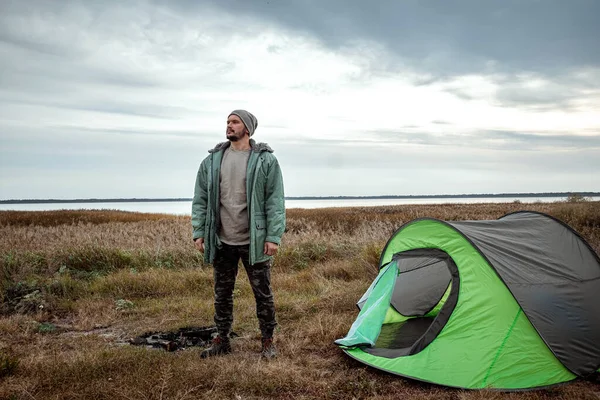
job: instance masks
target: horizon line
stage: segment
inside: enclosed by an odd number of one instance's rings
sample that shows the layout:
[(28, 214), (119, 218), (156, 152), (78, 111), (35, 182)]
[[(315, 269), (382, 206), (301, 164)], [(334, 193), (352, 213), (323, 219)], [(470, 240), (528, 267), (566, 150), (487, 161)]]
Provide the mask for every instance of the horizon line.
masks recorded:
[[(286, 196), (284, 200), (317, 200), (340, 199), (401, 199), (412, 198), (416, 199), (429, 198), (451, 198), (496, 197), (564, 197), (572, 195), (591, 196), (600, 196), (600, 192), (568, 191), (570, 192), (541, 192), (535, 193), (531, 192), (523, 193), (482, 193), (460, 194), (413, 195), (366, 195), (362, 196), (350, 195), (307, 196)], [(50, 198), (46, 199), (14, 199), (0, 200), (0, 204), (5, 204), (18, 203), (22, 204), (29, 203), (69, 203), (102, 202), (156, 202), (179, 201), (192, 201), (191, 197), (150, 198), (137, 198), (85, 198), (63, 199)]]

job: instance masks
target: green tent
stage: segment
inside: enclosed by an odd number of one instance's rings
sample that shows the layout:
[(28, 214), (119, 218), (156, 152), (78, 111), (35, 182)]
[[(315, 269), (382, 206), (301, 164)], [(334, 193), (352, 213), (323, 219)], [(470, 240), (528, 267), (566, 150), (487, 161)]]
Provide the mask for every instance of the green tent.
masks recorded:
[(548, 386), (594, 374), (600, 366), (600, 260), (588, 243), (566, 224), (541, 213), (524, 211), (506, 215), (498, 220), (446, 222), (428, 218), (417, 219), (406, 224), (392, 235), (382, 252), (379, 274), (357, 304), (360, 311), (347, 336), (334, 342), (350, 356), (368, 365), (395, 374), (441, 385), (464, 388), (522, 389)]

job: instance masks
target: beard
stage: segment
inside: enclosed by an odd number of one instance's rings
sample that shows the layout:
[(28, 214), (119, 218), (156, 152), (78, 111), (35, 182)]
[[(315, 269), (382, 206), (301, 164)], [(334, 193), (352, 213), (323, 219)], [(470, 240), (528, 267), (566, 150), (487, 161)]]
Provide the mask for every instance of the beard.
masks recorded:
[(240, 140), (244, 135), (245, 133), (236, 134), (234, 131), (227, 130), (229, 131), (226, 131), (226, 138), (231, 142), (236, 142)]

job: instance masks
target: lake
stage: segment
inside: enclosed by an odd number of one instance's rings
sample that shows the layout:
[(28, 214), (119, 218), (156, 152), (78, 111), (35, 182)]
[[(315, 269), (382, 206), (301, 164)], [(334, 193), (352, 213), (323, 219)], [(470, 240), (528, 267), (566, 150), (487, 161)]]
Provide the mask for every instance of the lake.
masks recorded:
[[(466, 197), (462, 198), (420, 198), (398, 199), (326, 199), (286, 200), (286, 208), (304, 208), (309, 209), (333, 207), (352, 207), (375, 206), (420, 204), (447, 204), (454, 203), (462, 204), (485, 203), (507, 203), (518, 201), (522, 203), (551, 202), (564, 201), (566, 197)], [(178, 215), (189, 215), (191, 211), (191, 201), (166, 201), (164, 202), (140, 202), (72, 203), (46, 203), (24, 204), (0, 204), (0, 210), (44, 211), (51, 210), (58, 210), (107, 209), (148, 213), (162, 213)], [(594, 201), (600, 201), (600, 197), (590, 197)]]

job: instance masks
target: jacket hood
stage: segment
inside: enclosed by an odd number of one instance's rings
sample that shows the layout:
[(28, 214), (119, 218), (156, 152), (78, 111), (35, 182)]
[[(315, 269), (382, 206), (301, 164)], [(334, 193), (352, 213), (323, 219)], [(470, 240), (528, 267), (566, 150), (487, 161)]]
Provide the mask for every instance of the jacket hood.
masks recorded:
[[(250, 139), (250, 145), (252, 149), (252, 151), (259, 153), (265, 151), (272, 153), (275, 151), (266, 143), (257, 143), (252, 139)], [(209, 150), (209, 153), (215, 153), (225, 149), (230, 146), (231, 143), (228, 141), (224, 142), (222, 142), (216, 145), (213, 149)]]

